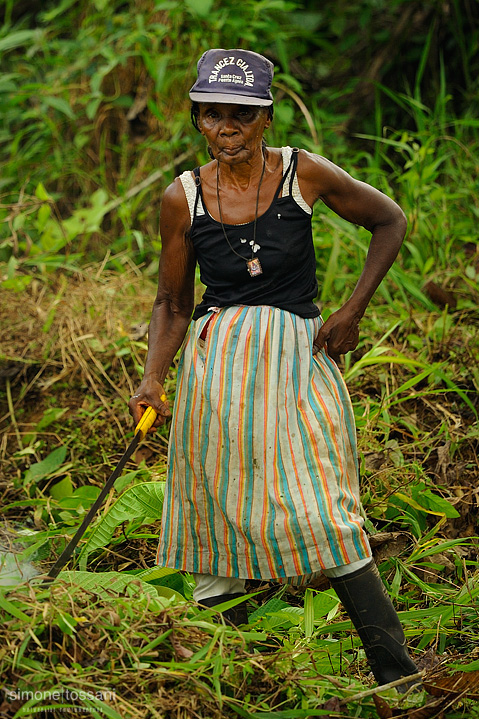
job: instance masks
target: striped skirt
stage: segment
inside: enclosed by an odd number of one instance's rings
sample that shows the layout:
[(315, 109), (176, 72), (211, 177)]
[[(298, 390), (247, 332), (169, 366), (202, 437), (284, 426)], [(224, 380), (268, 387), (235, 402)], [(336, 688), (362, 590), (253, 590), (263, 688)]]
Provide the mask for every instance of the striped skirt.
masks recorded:
[[(337, 366), (324, 351), (313, 356), (312, 343), (321, 325), (320, 318), (306, 319), (271, 306), (234, 306), (206, 315), (191, 324), (180, 358), (169, 450), (168, 473), (157, 562), (161, 566), (228, 577), (273, 579), (299, 583), (325, 569), (346, 564), (371, 556), (359, 509), (359, 491), (354, 417), (347, 389)], [(199, 337), (209, 319), (206, 338)]]

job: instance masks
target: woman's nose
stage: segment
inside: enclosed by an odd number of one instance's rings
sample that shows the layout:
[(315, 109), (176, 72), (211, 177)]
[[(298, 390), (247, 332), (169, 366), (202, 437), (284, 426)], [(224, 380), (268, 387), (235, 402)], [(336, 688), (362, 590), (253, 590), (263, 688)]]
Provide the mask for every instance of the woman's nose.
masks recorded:
[(238, 128), (237, 130), (236, 124), (232, 118), (225, 118), (222, 123), (220, 130), (220, 134), (230, 136), (238, 133)]

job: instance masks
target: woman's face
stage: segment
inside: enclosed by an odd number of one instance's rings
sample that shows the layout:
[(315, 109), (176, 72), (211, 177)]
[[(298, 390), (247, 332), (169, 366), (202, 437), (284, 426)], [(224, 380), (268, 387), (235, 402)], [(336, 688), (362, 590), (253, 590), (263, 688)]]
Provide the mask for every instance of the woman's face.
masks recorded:
[(207, 140), (215, 159), (230, 165), (235, 165), (250, 161), (257, 153), (261, 154), (261, 148), (264, 130), (271, 124), (267, 108), (255, 106), (218, 103), (199, 103), (198, 127)]

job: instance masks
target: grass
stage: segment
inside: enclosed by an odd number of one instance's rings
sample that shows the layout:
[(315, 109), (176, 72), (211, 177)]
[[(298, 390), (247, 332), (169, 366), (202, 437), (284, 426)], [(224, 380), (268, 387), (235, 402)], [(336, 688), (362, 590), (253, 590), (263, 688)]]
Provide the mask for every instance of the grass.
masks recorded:
[[(76, 553), (76, 572), (65, 572), (55, 584), (46, 588), (36, 581), (0, 591), (4, 650), (0, 657), (5, 686), (16, 690), (50, 692), (29, 702), (10, 702), (11, 716), (22, 716), (29, 708), (47, 706), (53, 691), (64, 692), (56, 703), (67, 704), (68, 691), (84, 692), (73, 702), (101, 716), (154, 717), (380, 716), (371, 695), (363, 695), (371, 684), (363, 652), (324, 584), (310, 589), (279, 589), (270, 585), (250, 586), (252, 623), (241, 632), (212, 622), (212, 612), (201, 612), (191, 601), (191, 580), (176, 573), (138, 575), (154, 564), (160, 508), (150, 517), (133, 511), (127, 492), (161, 486), (167, 445), (161, 437), (145, 442), (152, 454), (132, 465)], [(478, 628), (474, 489), (477, 472), (477, 433), (474, 367), (470, 361), (479, 341), (470, 313), (426, 308), (417, 303), (413, 315), (388, 303), (379, 294), (363, 324), (360, 346), (345, 367), (359, 429), (363, 499), (371, 532), (379, 534), (375, 551), (383, 577), (399, 608), (414, 657), (435, 655), (443, 665), (436, 680), (440, 685), (454, 660), (459, 668), (475, 661)], [(10, 541), (16, 543), (17, 560), (46, 568), (60, 552), (116, 462), (132, 432), (124, 401), (141, 375), (146, 346), (137, 325), (148, 316), (155, 285), (132, 271), (116, 274), (92, 267), (72, 275), (44, 277), (40, 288), (33, 281), (23, 292), (3, 291), (11, 318), (18, 317), (18, 334), (12, 336), (9, 322), (3, 329), (4, 364), (10, 371), (1, 414), (7, 431), (3, 444), (3, 516)], [(426, 691), (402, 701), (392, 690), (383, 694), (384, 702), (406, 717), (432, 700)], [(472, 716), (474, 701), (466, 698), (453, 702), (455, 716)], [(168, 393), (174, 392), (174, 368), (169, 378)], [(391, 277), (385, 291), (394, 292), (395, 277)], [(453, 700), (442, 688), (442, 705)], [(53, 317), (47, 327), (34, 318)], [(339, 261), (347, 263), (347, 253), (340, 251)], [(478, 301), (471, 285), (470, 303)], [(110, 584), (118, 576), (123, 585)], [(65, 280), (70, 290), (60, 292)], [(457, 277), (463, 260), (458, 256)]]

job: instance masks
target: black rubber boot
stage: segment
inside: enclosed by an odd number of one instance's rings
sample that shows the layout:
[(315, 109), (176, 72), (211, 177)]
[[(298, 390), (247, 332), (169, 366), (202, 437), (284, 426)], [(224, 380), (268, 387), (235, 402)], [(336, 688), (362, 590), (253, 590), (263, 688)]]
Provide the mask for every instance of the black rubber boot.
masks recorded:
[[(386, 684), (419, 671), (407, 652), (405, 636), (398, 616), (379, 574), (373, 559), (370, 564), (350, 574), (337, 578), (328, 577), (332, 585), (360, 636), (370, 667), (379, 685)], [(412, 685), (406, 684), (398, 688), (398, 691), (404, 691)]]
[[(235, 626), (248, 623), (248, 617), (245, 603), (241, 603), (233, 607), (222, 612), (223, 617), (228, 621)], [(199, 604), (210, 608), (228, 601), (244, 596), (243, 593), (230, 593), (201, 599), (198, 603)]]

